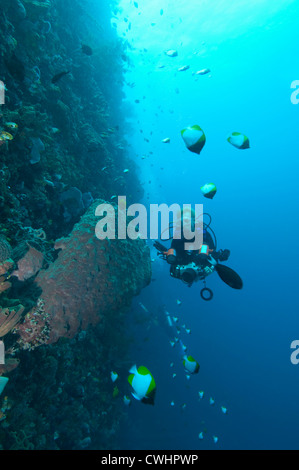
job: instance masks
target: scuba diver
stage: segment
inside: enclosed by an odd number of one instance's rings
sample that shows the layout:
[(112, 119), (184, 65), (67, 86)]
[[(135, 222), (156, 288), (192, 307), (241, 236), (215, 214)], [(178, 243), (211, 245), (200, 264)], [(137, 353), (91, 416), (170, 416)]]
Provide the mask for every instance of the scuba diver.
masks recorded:
[[(206, 277), (216, 271), (219, 276), (226, 284), (235, 289), (242, 289), (243, 282), (239, 275), (232, 269), (220, 263), (228, 260), (231, 252), (227, 249), (217, 251), (217, 241), (215, 233), (210, 226), (211, 222), (211, 215), (204, 213), (210, 218), (209, 223), (203, 222), (202, 233), (202, 244), (198, 250), (185, 250), (185, 242), (193, 243), (195, 237), (191, 240), (186, 240), (181, 227), (181, 238), (172, 237), (171, 247), (168, 249), (158, 241), (154, 241), (154, 246), (158, 252), (158, 256), (167, 261), (170, 266), (170, 275), (175, 278), (181, 280), (190, 287), (195, 282), (199, 280), (203, 281), (204, 287), (200, 292), (202, 299), (208, 301), (213, 298), (213, 294), (212, 290), (206, 287)], [(195, 215), (193, 210), (186, 211), (181, 209), (181, 220), (183, 224), (189, 220), (193, 233), (195, 229)]]

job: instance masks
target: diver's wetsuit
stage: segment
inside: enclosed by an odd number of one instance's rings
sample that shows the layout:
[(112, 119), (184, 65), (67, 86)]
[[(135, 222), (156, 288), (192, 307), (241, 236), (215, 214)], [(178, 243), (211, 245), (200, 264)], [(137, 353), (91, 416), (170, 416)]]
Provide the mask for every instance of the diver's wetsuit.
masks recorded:
[[(180, 238), (172, 238), (171, 247), (168, 251), (160, 242), (156, 241), (154, 245), (163, 258), (170, 264), (170, 276), (181, 280), (190, 286), (197, 280), (204, 280), (210, 274), (216, 271), (223, 282), (236, 289), (240, 289), (244, 286), (242, 280), (238, 274), (230, 268), (218, 262), (227, 261), (230, 255), (230, 251), (228, 249), (216, 251), (216, 237), (215, 242), (209, 231), (203, 229), (203, 236), (202, 245), (207, 245), (207, 247), (203, 247), (199, 250), (185, 250), (185, 243), (195, 243), (195, 237), (190, 240), (185, 239), (182, 232)], [(210, 290), (206, 287), (201, 291), (201, 297), (205, 300), (211, 300), (212, 294), (206, 298), (202, 293), (204, 291)], [(211, 251), (211, 256), (208, 255)]]
[[(183, 237), (179, 239), (172, 238), (171, 248), (175, 250), (174, 257), (171, 263), (170, 272), (171, 276), (176, 278), (183, 279), (190, 287), (196, 278), (203, 279), (214, 270), (213, 264), (211, 258), (207, 255), (202, 256), (197, 252), (200, 250), (185, 250), (185, 242), (194, 243), (195, 237), (191, 240), (187, 240)], [(212, 257), (216, 262), (227, 260), (230, 254), (230, 250), (222, 250), (216, 251), (215, 244), (211, 235), (205, 228), (203, 231), (203, 245), (208, 245)], [(200, 268), (200, 272), (196, 267), (196, 266)]]
[[(186, 240), (182, 235), (182, 239), (172, 239), (171, 248), (176, 251), (176, 263), (174, 264), (181, 265), (188, 264), (193, 261), (196, 263), (199, 261), (195, 258), (199, 250), (186, 251), (184, 246), (186, 242), (189, 243), (194, 243), (195, 239), (194, 237), (192, 240)], [(205, 229), (203, 232), (203, 244), (208, 245), (210, 250), (215, 250), (215, 245), (211, 235)]]

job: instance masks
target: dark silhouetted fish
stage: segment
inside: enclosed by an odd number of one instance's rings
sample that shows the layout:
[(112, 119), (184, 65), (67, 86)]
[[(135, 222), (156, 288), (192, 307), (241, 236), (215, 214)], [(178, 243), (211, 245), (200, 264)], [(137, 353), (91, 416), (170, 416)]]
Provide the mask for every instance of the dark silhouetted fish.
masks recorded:
[(87, 45), (82, 44), (81, 49), (83, 53), (89, 56), (91, 56), (93, 53), (93, 51), (91, 47)]
[(54, 84), (58, 82), (63, 76), (68, 74), (71, 72), (69, 71), (64, 71), (62, 72), (61, 72), (57, 74), (52, 77), (51, 82)]
[(23, 81), (25, 77), (25, 68), (22, 62), (17, 58), (15, 54), (13, 54), (9, 59), (5, 59), (5, 64), (10, 74), (16, 79), (20, 81)]

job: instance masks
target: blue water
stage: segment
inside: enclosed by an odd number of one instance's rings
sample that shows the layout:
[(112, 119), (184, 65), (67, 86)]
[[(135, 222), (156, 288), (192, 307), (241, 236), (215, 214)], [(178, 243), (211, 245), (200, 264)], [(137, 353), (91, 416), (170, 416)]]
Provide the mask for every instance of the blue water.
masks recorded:
[[(236, 291), (228, 287), (214, 273), (206, 282), (215, 293), (212, 302), (205, 302), (199, 297), (200, 283), (190, 288), (169, 276), (169, 268), (152, 247), (153, 281), (134, 302), (133, 317), (145, 320), (142, 324), (128, 325), (135, 333), (131, 352), (132, 362), (149, 368), (156, 380), (157, 392), (154, 408), (133, 400), (123, 424), (121, 447), (132, 449), (297, 449), (299, 433), (298, 367), (290, 362), (290, 343), (299, 336), (298, 263), (298, 152), (299, 106), (291, 103), (291, 83), (299, 77), (298, 44), (299, 2), (282, 0), (230, 1), (219, 0), (178, 2), (164, 1), (138, 1), (138, 9), (130, 0), (123, 0), (113, 21), (120, 36), (129, 42), (132, 48), (128, 53), (132, 63), (126, 74), (126, 82), (135, 86), (124, 86), (124, 105), (133, 107), (127, 137), (133, 157), (138, 164), (145, 191), (144, 204), (159, 203), (203, 203), (205, 211), (210, 213), (219, 248), (229, 248), (232, 254), (226, 264), (240, 273), (244, 283), (244, 290)], [(170, 314), (179, 318), (178, 324), (191, 328), (191, 334), (181, 333), (182, 340), (201, 367), (199, 373), (188, 380), (183, 369), (179, 345), (172, 348), (169, 342), (175, 332), (164, 322), (163, 304)], [(181, 139), (180, 129), (193, 124), (201, 125), (208, 140), (200, 156), (189, 152)], [(235, 130), (249, 136), (251, 149), (241, 151), (229, 145), (225, 138)], [(203, 199), (199, 187), (208, 182), (214, 182), (219, 190), (213, 200)], [(209, 67), (212, 75), (196, 76), (191, 73)], [(179, 57), (169, 58), (163, 52), (168, 49), (176, 49)], [(184, 73), (176, 71), (182, 65), (190, 65)], [(206, 392), (202, 401), (197, 398), (199, 390)], [(160, 143), (166, 137), (170, 137), (170, 144)], [(229, 409), (226, 415), (221, 412), (222, 405)], [(204, 439), (199, 441), (198, 434), (204, 430)], [(213, 406), (208, 403), (211, 396), (216, 400)], [(139, 302), (146, 306), (148, 314), (140, 307)], [(217, 436), (220, 440), (215, 444), (212, 436)]]

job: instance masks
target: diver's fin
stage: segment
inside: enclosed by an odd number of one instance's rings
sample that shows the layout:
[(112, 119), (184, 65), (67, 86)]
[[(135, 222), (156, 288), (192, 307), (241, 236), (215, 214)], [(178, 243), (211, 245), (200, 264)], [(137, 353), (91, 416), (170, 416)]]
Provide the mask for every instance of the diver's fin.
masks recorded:
[(231, 287), (235, 289), (242, 289), (243, 287), (243, 282), (239, 275), (232, 269), (226, 266), (221, 264), (216, 264), (215, 269), (217, 272), (222, 281), (224, 282)]

